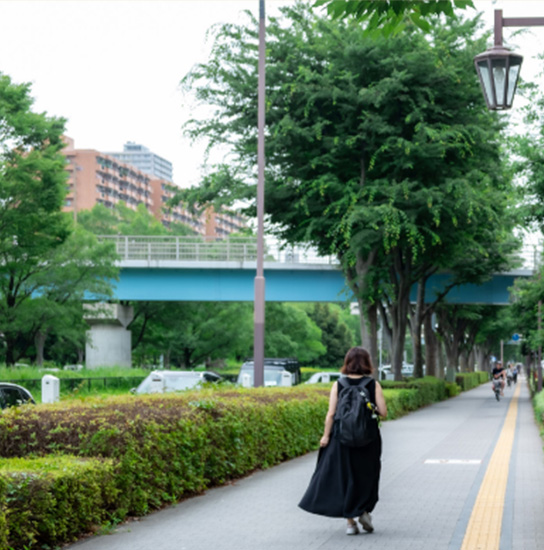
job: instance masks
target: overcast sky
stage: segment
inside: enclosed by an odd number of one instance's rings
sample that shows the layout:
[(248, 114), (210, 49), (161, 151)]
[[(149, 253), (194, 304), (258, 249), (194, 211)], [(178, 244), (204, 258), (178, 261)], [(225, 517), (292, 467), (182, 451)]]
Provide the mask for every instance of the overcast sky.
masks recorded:
[[(196, 62), (207, 60), (206, 30), (214, 23), (238, 20), (241, 10), (248, 9), (258, 15), (259, 0), (0, 0), (0, 71), (8, 75), (16, 82), (31, 82), (36, 110), (67, 118), (67, 134), (74, 139), (76, 148), (89, 148), (101, 151), (121, 151), (126, 140), (140, 143), (174, 164), (174, 182), (183, 187), (197, 183), (204, 148), (193, 146), (182, 137), (180, 127), (190, 114), (190, 105), (184, 105), (178, 83)], [(544, 16), (544, 1), (483, 0), (476, 2), (478, 8), (485, 11), (487, 24), (491, 29), (493, 8), (502, 8), (505, 16)], [(537, 64), (528, 58), (544, 50), (544, 28), (535, 28), (515, 40), (524, 50), (525, 59), (522, 73), (526, 79), (535, 72)], [(269, 14), (287, 0), (266, 0), (266, 9)], [(505, 40), (513, 32), (505, 28)]]

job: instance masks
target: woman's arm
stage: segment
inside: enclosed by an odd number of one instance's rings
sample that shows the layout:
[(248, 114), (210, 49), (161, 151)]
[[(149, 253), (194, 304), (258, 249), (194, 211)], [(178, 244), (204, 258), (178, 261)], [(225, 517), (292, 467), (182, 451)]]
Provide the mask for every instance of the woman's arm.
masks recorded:
[(382, 388), (380, 384), (376, 381), (376, 387), (375, 391), (376, 403), (377, 410), (381, 417), (385, 418), (387, 415), (387, 408)]
[(330, 436), (332, 429), (334, 421), (334, 416), (336, 411), (338, 395), (338, 391), (337, 388), (339, 383), (335, 382), (331, 389), (329, 401), (329, 406), (325, 421), (324, 432), (322, 437), (320, 441), (320, 446), (323, 447), (327, 446), (330, 440)]

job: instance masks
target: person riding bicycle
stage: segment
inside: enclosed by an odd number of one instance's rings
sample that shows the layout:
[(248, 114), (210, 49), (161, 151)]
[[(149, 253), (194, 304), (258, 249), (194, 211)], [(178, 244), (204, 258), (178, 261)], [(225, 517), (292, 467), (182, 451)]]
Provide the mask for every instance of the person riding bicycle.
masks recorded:
[(492, 371), (492, 378), (493, 382), (492, 386), (492, 390), (495, 391), (495, 381), (500, 384), (501, 392), (501, 396), (505, 395), (503, 391), (504, 390), (506, 375), (506, 371), (502, 365), (501, 361), (498, 361)]

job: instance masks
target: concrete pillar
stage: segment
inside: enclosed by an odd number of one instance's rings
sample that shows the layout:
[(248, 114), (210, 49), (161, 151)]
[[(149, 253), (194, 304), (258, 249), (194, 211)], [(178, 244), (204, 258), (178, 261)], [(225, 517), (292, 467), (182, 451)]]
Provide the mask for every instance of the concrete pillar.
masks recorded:
[(86, 367), (91, 369), (100, 367), (111, 366), (131, 367), (131, 333), (127, 328), (134, 316), (132, 307), (115, 304), (98, 303), (85, 305), (84, 319), (92, 327), (87, 331), (86, 356)]

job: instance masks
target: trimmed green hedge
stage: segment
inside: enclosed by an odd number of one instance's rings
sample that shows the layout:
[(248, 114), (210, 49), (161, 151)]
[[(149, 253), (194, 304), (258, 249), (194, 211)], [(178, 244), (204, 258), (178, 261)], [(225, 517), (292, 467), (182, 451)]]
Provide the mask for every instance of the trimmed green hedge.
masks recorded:
[(47, 406), (26, 407), (8, 411), (0, 417), (0, 457), (24, 457), (30, 454), (41, 456), (56, 453), (113, 459), (117, 465), (116, 474), (117, 499), (110, 510), (111, 517), (123, 518), (127, 515), (145, 515), (149, 510), (201, 491), (208, 487), (305, 453), (317, 447), (327, 407), (329, 390), (323, 387), (245, 390), (204, 390), (179, 394), (113, 397), (106, 400), (96, 399), (73, 403), (63, 402)]
[[(70, 540), (97, 524), (122, 520), (129, 515), (141, 516), (154, 509), (259, 469), (268, 467), (317, 448), (328, 406), (330, 384), (297, 386), (292, 388), (211, 388), (175, 394), (141, 396), (120, 396), (24, 407), (5, 411), (0, 417), (0, 471), (0, 533), (11, 546), (34, 548)], [(383, 382), (390, 419), (449, 397), (450, 389), (444, 381), (430, 377), (403, 383)]]
[(488, 371), (475, 371), (477, 372), (464, 373), (460, 373), (456, 375), (455, 380), (456, 384), (460, 387), (462, 391), (467, 391), (476, 387), (490, 380)]
[(21, 458), (0, 460), (0, 508), (2, 512), (0, 519), (0, 548), (10, 548), (19, 549), (36, 547), (47, 548), (58, 543), (77, 540), (78, 536), (109, 519), (107, 512), (118, 497), (118, 491), (115, 484), (115, 474), (113, 461), (52, 455), (48, 457), (27, 459)]
[(535, 394), (533, 398), (533, 406), (535, 413), (536, 419), (541, 431), (541, 435), (544, 436), (544, 391)]

